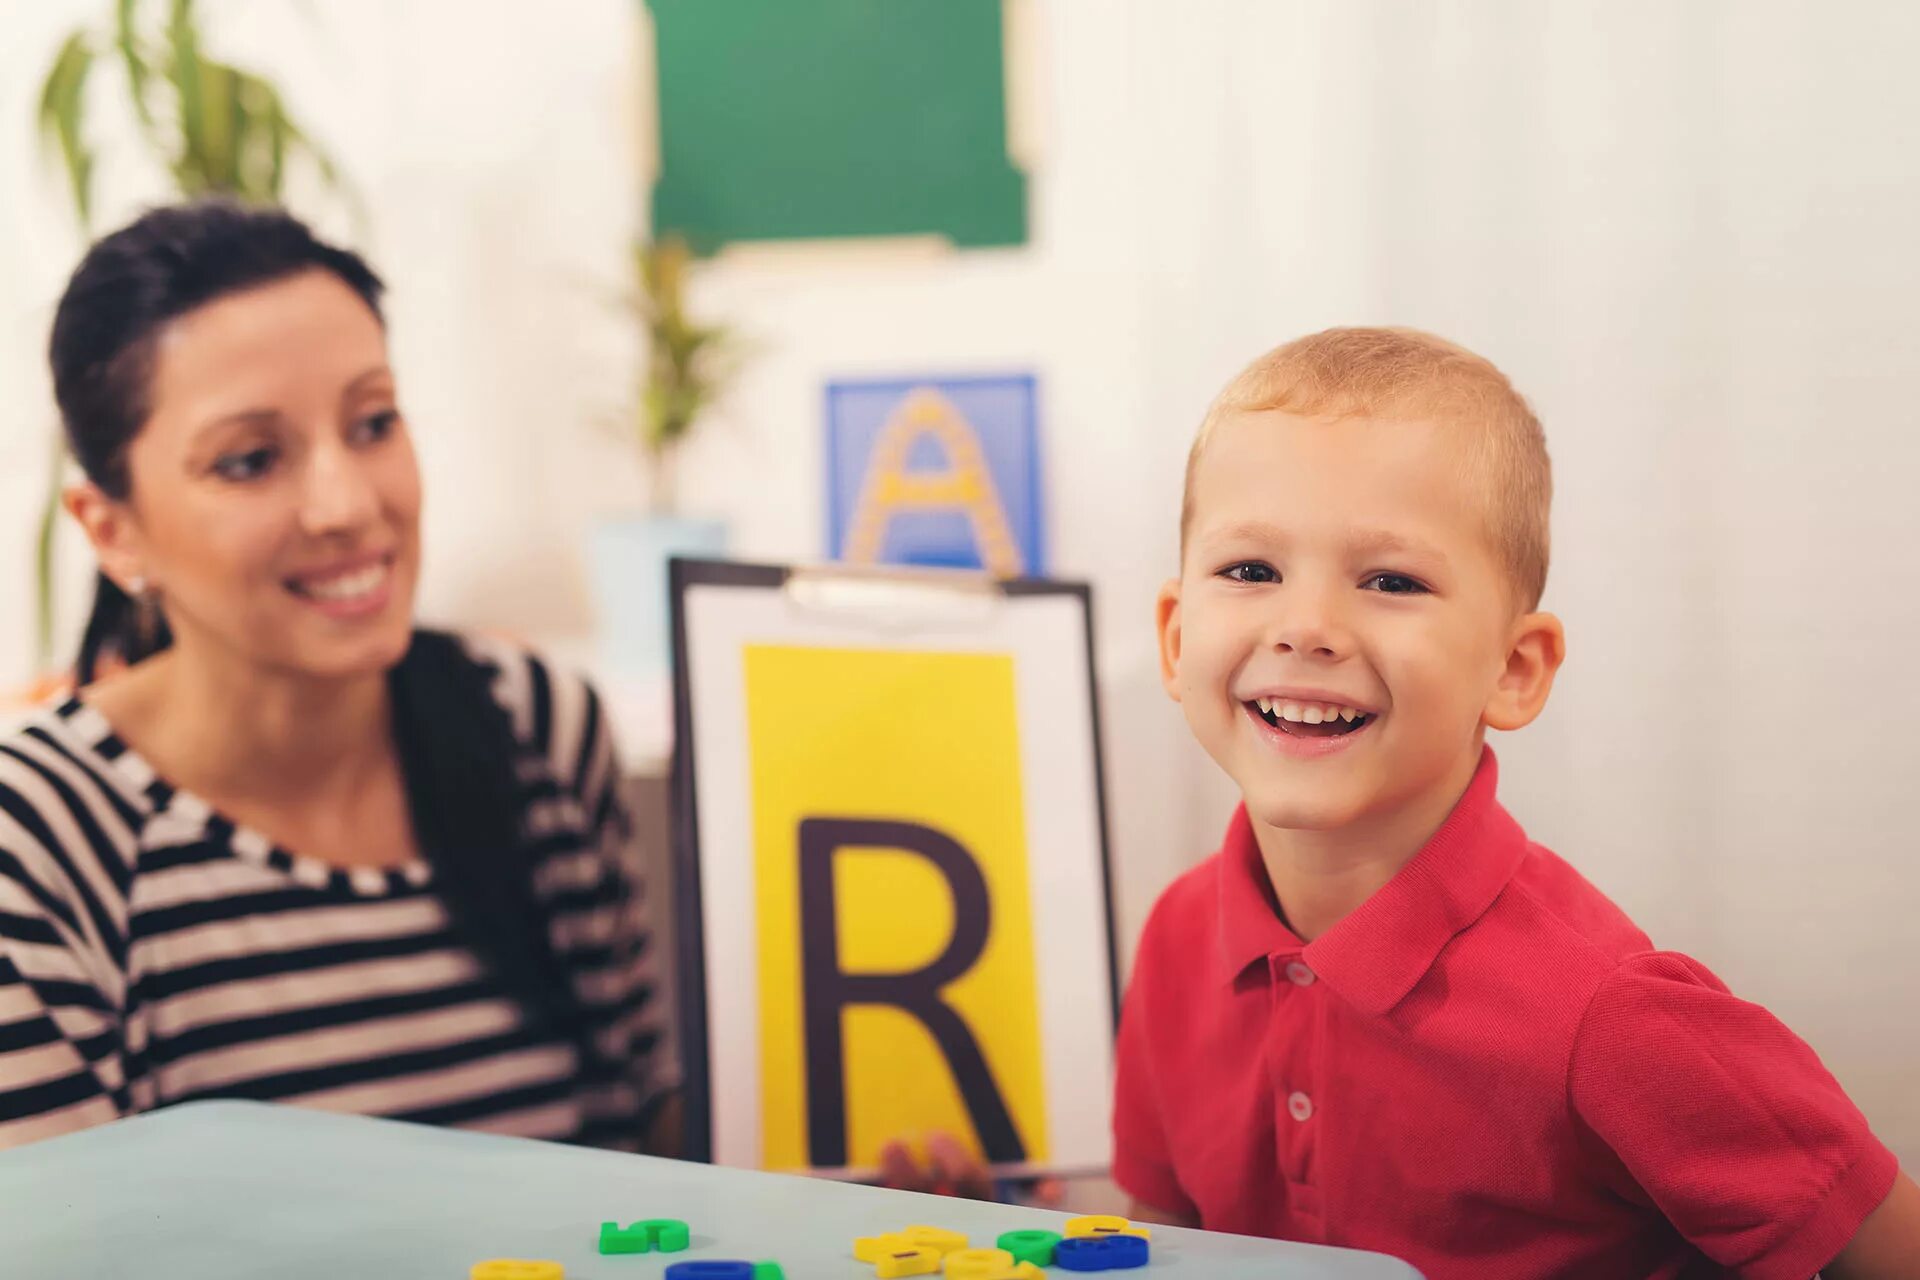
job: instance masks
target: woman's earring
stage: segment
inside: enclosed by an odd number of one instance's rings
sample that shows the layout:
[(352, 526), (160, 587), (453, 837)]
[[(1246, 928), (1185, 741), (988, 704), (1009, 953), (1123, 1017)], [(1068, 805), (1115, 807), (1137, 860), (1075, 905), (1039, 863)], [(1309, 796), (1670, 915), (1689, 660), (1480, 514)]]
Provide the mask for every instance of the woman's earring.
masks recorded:
[(127, 580), (126, 589), (128, 595), (137, 599), (145, 595), (148, 588), (148, 581), (144, 575), (134, 575)]

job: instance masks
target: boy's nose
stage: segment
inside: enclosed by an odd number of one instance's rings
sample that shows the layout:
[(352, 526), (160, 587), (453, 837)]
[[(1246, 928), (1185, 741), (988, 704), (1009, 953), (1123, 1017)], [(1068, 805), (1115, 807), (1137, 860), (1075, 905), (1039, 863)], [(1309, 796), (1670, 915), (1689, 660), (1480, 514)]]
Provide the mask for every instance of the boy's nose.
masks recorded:
[(1300, 642), (1286, 641), (1277, 642), (1275, 647), (1282, 652), (1291, 652), (1303, 655), (1330, 658), (1339, 656), (1341, 649), (1320, 637), (1316, 636)]
[(1343, 656), (1346, 651), (1345, 647), (1319, 633), (1304, 633), (1276, 641), (1274, 647), (1280, 652), (1325, 659), (1333, 659)]
[(1352, 644), (1336, 605), (1322, 594), (1300, 590), (1279, 604), (1270, 625), (1268, 644), (1279, 652), (1319, 659), (1338, 659), (1351, 651)]

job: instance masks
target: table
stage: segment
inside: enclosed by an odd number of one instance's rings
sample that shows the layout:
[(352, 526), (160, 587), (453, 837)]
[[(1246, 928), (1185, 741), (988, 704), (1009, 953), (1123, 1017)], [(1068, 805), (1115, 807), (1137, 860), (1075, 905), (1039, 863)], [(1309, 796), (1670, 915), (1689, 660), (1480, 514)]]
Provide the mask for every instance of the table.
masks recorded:
[[(852, 1240), (924, 1223), (967, 1233), (982, 1247), (1010, 1229), (1059, 1229), (1063, 1214), (244, 1102), (204, 1102), (182, 1105), (0, 1154), (0, 1274), (42, 1280), (463, 1280), (475, 1262), (496, 1257), (550, 1259), (564, 1264), (567, 1280), (658, 1280), (669, 1262), (711, 1257), (779, 1261), (789, 1280), (865, 1280), (876, 1272), (851, 1257)], [(1155, 1228), (1152, 1263), (1138, 1274), (1158, 1280), (1420, 1280), (1413, 1268), (1383, 1256), (1188, 1230)], [(694, 1238), (688, 1253), (602, 1256), (597, 1251), (599, 1224), (662, 1217), (685, 1220)]]

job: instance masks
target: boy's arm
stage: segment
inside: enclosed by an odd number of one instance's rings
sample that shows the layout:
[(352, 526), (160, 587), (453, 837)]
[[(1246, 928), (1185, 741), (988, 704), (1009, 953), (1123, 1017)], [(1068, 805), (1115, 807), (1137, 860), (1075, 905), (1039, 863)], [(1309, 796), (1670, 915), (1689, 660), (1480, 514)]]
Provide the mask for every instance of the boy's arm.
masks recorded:
[(1592, 996), (1571, 1056), (1568, 1094), (1576, 1122), (1684, 1237), (1725, 1269), (1745, 1275), (1796, 1278), (1830, 1267), (1830, 1277), (1918, 1277), (1911, 1245), (1920, 1229), (1899, 1164), (1812, 1049), (1764, 1009), (1736, 998), (1698, 962), (1673, 953), (1650, 952), (1624, 960)]
[[(1135, 1223), (1191, 1228), (1200, 1226), (1197, 1216), (1158, 1209), (1137, 1199), (1131, 1199), (1128, 1218)], [(1861, 1273), (1876, 1277), (1878, 1273)], [(1855, 1280), (1851, 1275), (1842, 1280)]]
[(1889, 1196), (1866, 1220), (1843, 1251), (1821, 1272), (1826, 1280), (1903, 1280), (1920, 1275), (1920, 1187), (1904, 1174), (1897, 1178)]

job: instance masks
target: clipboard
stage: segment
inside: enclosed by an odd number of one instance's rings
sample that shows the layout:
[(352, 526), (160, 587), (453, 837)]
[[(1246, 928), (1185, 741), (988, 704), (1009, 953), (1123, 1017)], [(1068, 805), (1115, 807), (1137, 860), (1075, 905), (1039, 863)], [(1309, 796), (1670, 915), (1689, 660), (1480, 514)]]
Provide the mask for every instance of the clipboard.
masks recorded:
[(870, 1176), (884, 1142), (950, 1131), (1003, 1176), (1103, 1172), (1110, 1163), (1111, 1078), (1119, 989), (1088, 585), (955, 571), (857, 567), (788, 567), (677, 559), (670, 564), (675, 710), (673, 801), (680, 1019), (688, 1155), (719, 1164), (846, 1177)]

